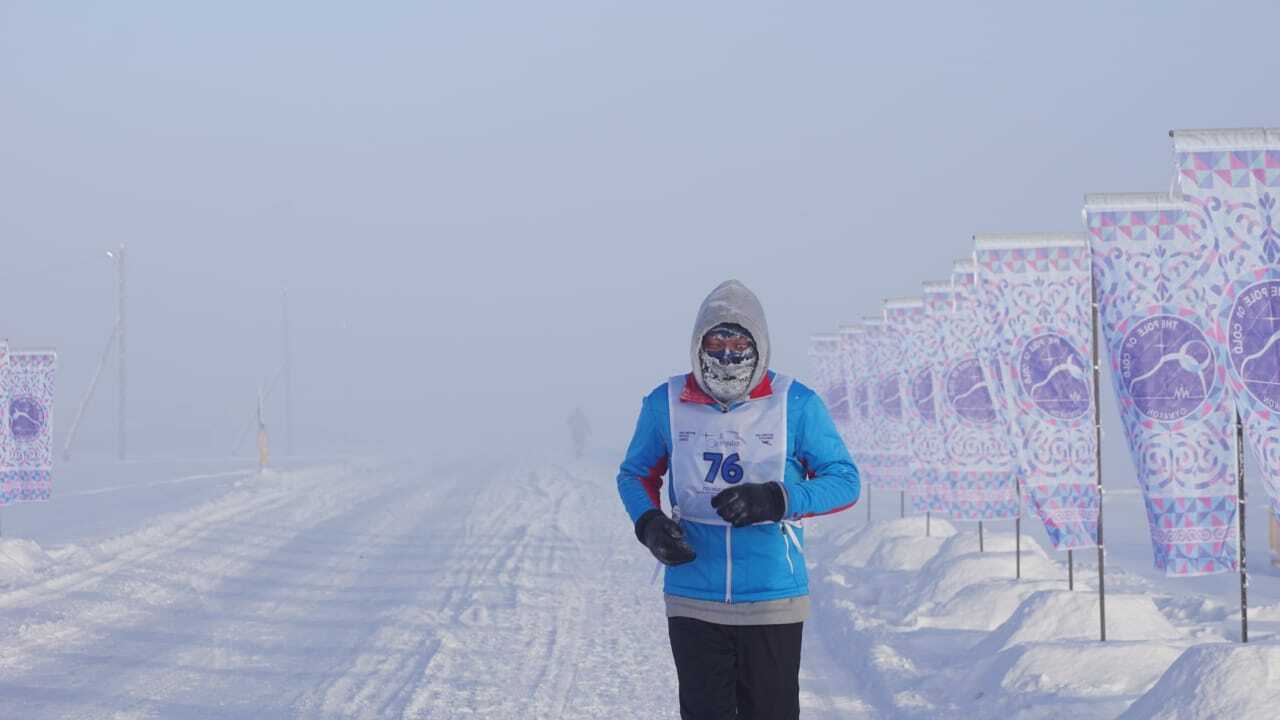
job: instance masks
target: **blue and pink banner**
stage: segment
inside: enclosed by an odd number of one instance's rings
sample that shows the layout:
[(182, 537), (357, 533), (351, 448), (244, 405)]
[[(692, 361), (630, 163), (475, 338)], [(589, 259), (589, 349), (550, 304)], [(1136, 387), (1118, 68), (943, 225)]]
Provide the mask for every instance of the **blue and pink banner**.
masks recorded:
[(838, 365), (845, 387), (847, 405), (845, 422), (837, 424), (837, 428), (855, 462), (859, 463), (866, 442), (864, 438), (867, 425), (866, 391), (863, 386), (865, 341), (861, 323), (841, 325), (838, 332)]
[(885, 303), (886, 321), (895, 329), (903, 359), (900, 371), (900, 382), (903, 389), (903, 425), (908, 444), (907, 492), (914, 512), (927, 512), (931, 510), (930, 490), (938, 481), (937, 474), (943, 463), (943, 442), (935, 399), (937, 343), (928, 324), (923, 300), (919, 298), (889, 299)]
[(53, 453), (52, 414), (56, 368), (56, 354), (49, 351), (9, 352), (1, 369), (4, 404), (4, 438), (0, 445), (0, 505), (48, 500), (51, 494)]
[(1207, 287), (1212, 336), (1226, 347), (1226, 384), (1235, 401), (1248, 441), (1257, 459), (1273, 511), (1280, 518), (1280, 226), (1280, 129), (1259, 129), (1174, 131), (1174, 145), (1179, 184), (1187, 207), (1187, 224), (1196, 256), (1203, 261), (1202, 283)]
[(978, 292), (984, 321), (995, 334), (996, 353), (995, 370), (1007, 391), (1008, 422), (1016, 447), (1018, 471), (1027, 501), (1041, 519), (1056, 550), (1096, 547), (1100, 496), (1097, 473), (1096, 415), (1093, 401), (1092, 320), (1090, 257), (1087, 243), (1082, 235), (1019, 235), (979, 235), (975, 239)]
[(973, 271), (954, 273), (949, 287), (941, 288), (935, 283), (924, 284), (925, 308), (933, 320), (941, 348), (941, 366), (937, 373), (938, 410), (943, 440), (943, 468), (947, 491), (947, 514), (958, 520), (993, 520), (1018, 516), (1018, 492), (1009, 462), (1009, 446), (1004, 428), (1000, 427), (983, 360), (979, 355), (977, 342), (979, 319), (973, 303)]
[(866, 440), (868, 445), (862, 461), (869, 466), (873, 486), (880, 489), (903, 491), (907, 489), (909, 456), (908, 443), (904, 426), (902, 387), (899, 368), (902, 362), (901, 344), (893, 327), (882, 316), (864, 318), (862, 322), (866, 351), (866, 385), (868, 392), (867, 405), (869, 417)]
[(1203, 254), (1185, 203), (1166, 194), (1108, 194), (1085, 196), (1085, 220), (1089, 233), (1103, 338), (1108, 349), (1112, 379), (1140, 487), (1144, 495), (1156, 567), (1171, 576), (1192, 576), (1234, 571), (1239, 567), (1235, 462), (1234, 405), (1226, 383), (1227, 344), (1214, 328), (1218, 299), (1206, 280), (1216, 259)]

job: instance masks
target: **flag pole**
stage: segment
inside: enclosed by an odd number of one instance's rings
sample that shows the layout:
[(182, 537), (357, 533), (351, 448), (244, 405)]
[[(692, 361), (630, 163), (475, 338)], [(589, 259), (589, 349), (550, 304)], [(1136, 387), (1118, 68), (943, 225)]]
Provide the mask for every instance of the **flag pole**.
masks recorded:
[(1098, 300), (1097, 283), (1092, 267), (1092, 258), (1090, 255), (1090, 316), (1092, 332), (1093, 384), (1093, 400), (1095, 435), (1095, 453), (1096, 479), (1099, 498), (1097, 529), (1098, 577), (1100, 641), (1106, 642), (1105, 583), (1104, 575), (1103, 486), (1101, 443), (1100, 395), (1100, 369), (1098, 317), (1100, 309)]
[(1241, 643), (1248, 643), (1248, 612), (1247, 591), (1248, 581), (1246, 557), (1245, 511), (1246, 507), (1244, 461), (1244, 434), (1241, 416), (1237, 408), (1236, 415), (1236, 466), (1238, 499), (1239, 559), (1241, 622)]
[(982, 520), (978, 520), (978, 530), (979, 548), (980, 552), (985, 552), (984, 545), (984, 524)]

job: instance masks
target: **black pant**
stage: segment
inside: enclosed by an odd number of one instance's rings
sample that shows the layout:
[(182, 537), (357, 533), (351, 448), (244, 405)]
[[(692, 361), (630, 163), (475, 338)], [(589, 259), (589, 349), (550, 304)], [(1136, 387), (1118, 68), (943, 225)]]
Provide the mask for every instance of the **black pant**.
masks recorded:
[(799, 674), (803, 623), (775, 625), (738, 626), (715, 624), (684, 617), (668, 618), (670, 640), (678, 676), (681, 716), (683, 720), (796, 720), (799, 716)]

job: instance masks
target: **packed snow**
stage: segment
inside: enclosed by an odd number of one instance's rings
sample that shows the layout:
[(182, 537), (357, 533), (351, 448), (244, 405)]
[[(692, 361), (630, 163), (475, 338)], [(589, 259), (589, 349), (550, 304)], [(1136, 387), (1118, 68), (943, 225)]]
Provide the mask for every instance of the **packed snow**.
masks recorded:
[[(616, 496), (613, 466), (601, 458), (574, 461), (463, 463), (314, 462), (261, 473), (232, 464), (180, 462), (70, 467), (54, 502), (5, 508), (0, 555), (0, 718), (677, 718), (676, 689), (659, 586), (651, 582), (654, 561), (636, 541)], [(1076, 590), (1067, 590), (1064, 556), (1047, 551), (1025, 521), (1020, 579), (1015, 579), (1015, 541), (1008, 523), (987, 525), (981, 551), (975, 526), (921, 517), (897, 518), (897, 503), (880, 503), (870, 523), (862, 508), (808, 522), (814, 615), (806, 625), (801, 699), (805, 718), (1146, 718), (1273, 717), (1280, 704), (1280, 599), (1262, 555), (1248, 646), (1238, 643), (1238, 607), (1135, 570), (1142, 557), (1108, 556), (1107, 643), (1098, 642), (1098, 599), (1088, 552), (1077, 553)], [(1229, 588), (1235, 576), (1217, 576)]]

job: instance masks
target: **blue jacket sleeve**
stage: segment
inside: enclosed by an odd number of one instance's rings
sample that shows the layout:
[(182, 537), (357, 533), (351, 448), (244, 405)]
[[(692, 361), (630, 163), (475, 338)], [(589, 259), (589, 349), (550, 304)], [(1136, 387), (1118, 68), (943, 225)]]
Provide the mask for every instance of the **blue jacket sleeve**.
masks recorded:
[(825, 405), (819, 396), (808, 388), (801, 386), (790, 401), (801, 403), (796, 419), (794, 452), (809, 479), (797, 481), (788, 480), (784, 485), (787, 493), (787, 516), (792, 518), (833, 513), (846, 509), (856, 503), (860, 496), (860, 479), (858, 470), (835, 426)]
[(669, 410), (667, 406), (667, 388), (665, 384), (652, 391), (644, 400), (633, 436), (617, 477), (618, 490), (625, 508), (633, 524), (647, 511), (660, 507), (660, 492), (669, 463)]

